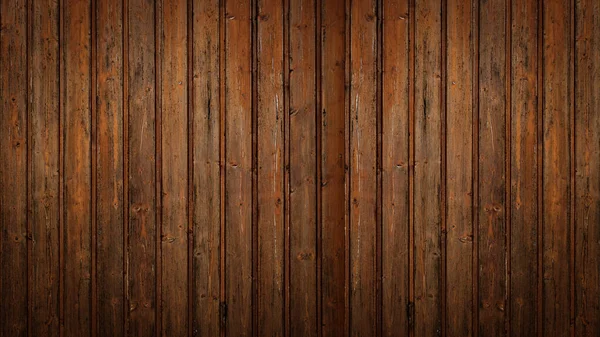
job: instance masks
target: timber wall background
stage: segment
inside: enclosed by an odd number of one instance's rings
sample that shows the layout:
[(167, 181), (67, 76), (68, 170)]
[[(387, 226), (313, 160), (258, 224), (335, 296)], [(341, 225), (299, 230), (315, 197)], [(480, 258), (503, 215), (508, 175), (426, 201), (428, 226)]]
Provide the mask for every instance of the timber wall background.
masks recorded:
[(253, 0), (201, 1), (167, 0), (2, 0), (0, 14), (0, 228), (0, 336), (219, 336), (342, 336), (598, 336), (600, 329), (600, 3), (596, 0)]

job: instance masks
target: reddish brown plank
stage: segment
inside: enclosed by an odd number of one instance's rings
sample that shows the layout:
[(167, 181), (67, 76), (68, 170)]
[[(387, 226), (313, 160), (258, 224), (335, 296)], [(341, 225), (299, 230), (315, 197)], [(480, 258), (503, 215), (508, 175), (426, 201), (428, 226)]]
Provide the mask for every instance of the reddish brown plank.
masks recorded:
[(127, 231), (128, 235), (127, 266), (127, 299), (128, 315), (127, 328), (128, 335), (137, 336), (154, 336), (156, 332), (156, 313), (157, 301), (156, 296), (157, 260), (156, 253), (157, 229), (156, 166), (156, 114), (155, 104), (157, 88), (155, 82), (156, 73), (155, 58), (155, 7), (153, 3), (141, 0), (128, 0), (127, 17), (129, 31), (125, 32), (128, 46), (126, 63), (129, 71), (127, 75), (128, 97), (128, 125), (126, 125), (128, 137), (127, 151), (128, 155), (128, 212), (129, 221)]
[(376, 102), (377, 58), (377, 17), (375, 1), (351, 2), (350, 35), (351, 44), (350, 135), (350, 225), (350, 315), (350, 332), (352, 336), (375, 335), (377, 311), (376, 300), (376, 242), (377, 154), (377, 106)]
[(317, 336), (317, 331), (317, 261), (317, 208), (316, 193), (317, 189), (316, 114), (316, 89), (315, 85), (316, 65), (315, 49), (316, 45), (316, 25), (315, 0), (291, 0), (289, 11), (289, 60), (290, 64), (289, 87), (289, 142), (290, 188), (289, 204), (290, 256), (290, 291), (289, 295), (290, 325), (290, 335), (295, 336)]
[(161, 279), (162, 291), (161, 296), (162, 328), (161, 335), (166, 336), (185, 336), (188, 330), (188, 266), (187, 262), (188, 234), (188, 167), (187, 163), (188, 111), (187, 92), (188, 88), (187, 69), (187, 4), (185, 0), (164, 2), (160, 15), (162, 21), (159, 25), (159, 36), (161, 71), (161, 118), (162, 188), (161, 258)]
[(64, 281), (64, 313), (65, 317), (64, 328), (65, 335), (83, 335), (89, 333), (91, 328), (91, 183), (91, 119), (90, 94), (91, 90), (90, 75), (91, 25), (90, 4), (80, 1), (66, 0), (64, 4), (64, 38), (63, 45), (65, 93), (64, 112), (65, 195), (64, 252)]
[(537, 94), (539, 85), (537, 81), (538, 64), (537, 59), (537, 44), (539, 38), (537, 34), (538, 14), (536, 0), (530, 0), (523, 2), (512, 1), (512, 63), (511, 80), (511, 146), (510, 150), (511, 174), (511, 239), (511, 277), (510, 290), (511, 294), (510, 311), (511, 329), (508, 333), (513, 336), (537, 336), (537, 318), (540, 313), (537, 312), (537, 258), (538, 202), (537, 198), (538, 182), (538, 169), (537, 156), (539, 149), (537, 143), (537, 113), (539, 105)]
[(442, 14), (440, 1), (416, 2), (415, 13), (415, 34), (414, 151), (414, 257), (415, 262), (414, 291), (414, 336), (432, 336), (441, 330), (441, 239), (441, 129), (442, 118), (441, 103), (441, 32)]
[(32, 37), (30, 53), (32, 62), (31, 67), (40, 71), (31, 74), (31, 101), (29, 119), (31, 143), (30, 151), (31, 159), (31, 202), (32, 249), (30, 258), (33, 263), (30, 283), (31, 299), (31, 336), (59, 336), (59, 304), (58, 291), (59, 269), (59, 226), (59, 181), (58, 177), (59, 165), (59, 86), (58, 78), (59, 66), (58, 44), (59, 28), (58, 3), (51, 1), (36, 1), (32, 9), (31, 21)]
[(473, 336), (473, 312), (477, 307), (473, 302), (473, 286), (475, 279), (473, 264), (473, 221), (472, 217), (474, 190), (472, 182), (473, 176), (473, 121), (473, 96), (472, 81), (475, 73), (472, 37), (476, 28), (474, 21), (477, 15), (473, 13), (472, 3), (458, 0), (447, 0), (447, 66), (446, 93), (447, 97), (446, 116), (446, 142), (447, 169), (446, 173), (447, 197), (446, 223), (447, 233), (446, 245), (447, 283), (447, 301), (446, 306), (447, 324), (445, 328), (448, 336)]
[(220, 197), (220, 132), (221, 134), (219, 92), (220, 80), (219, 58), (220, 46), (219, 23), (219, 0), (194, 2), (193, 15), (193, 94), (193, 153), (194, 163), (193, 182), (194, 210), (193, 217), (194, 221), (193, 272), (193, 305), (192, 328), (195, 336), (215, 336), (219, 335), (220, 257), (220, 214), (221, 210)]
[(0, 336), (26, 336), (28, 320), (27, 280), (28, 276), (28, 253), (27, 234), (28, 228), (27, 209), (28, 187), (27, 180), (28, 160), (28, 120), (27, 116), (28, 102), (27, 35), (27, 12), (26, 1), (3, 0), (0, 4), (0, 47), (2, 54), (0, 61), (0, 133), (1, 137), (0, 160), (0, 292)]
[(580, 1), (577, 6), (576, 18), (577, 26), (575, 63), (576, 61), (576, 93), (574, 104), (576, 105), (575, 144), (577, 178), (576, 183), (576, 240), (576, 306), (575, 336), (593, 336), (600, 333), (600, 189), (600, 132), (600, 63), (600, 4), (596, 1)]
[(225, 16), (225, 76), (225, 149), (225, 175), (225, 219), (226, 265), (224, 266), (226, 275), (225, 286), (226, 303), (222, 306), (221, 319), (229, 336), (248, 336), (252, 334), (252, 256), (253, 250), (252, 237), (253, 233), (252, 222), (252, 97), (252, 41), (251, 34), (252, 30), (250, 1), (226, 1)]
[(487, 18), (480, 21), (479, 34), (486, 37), (479, 40), (479, 131), (478, 136), (479, 160), (479, 195), (477, 211), (479, 235), (477, 239), (479, 254), (478, 268), (479, 278), (479, 291), (478, 298), (479, 318), (478, 327), (480, 336), (505, 336), (505, 318), (507, 294), (506, 265), (506, 204), (505, 200), (506, 120), (506, 63), (505, 0), (493, 0), (480, 3), (480, 13), (486, 13)]
[(569, 0), (545, 1), (543, 9), (544, 52), (543, 57), (544, 91), (543, 114), (544, 141), (543, 158), (543, 283), (543, 334), (560, 337), (570, 335), (570, 257), (570, 248), (572, 243), (570, 239), (570, 218), (572, 214), (570, 207), (570, 194), (573, 190), (570, 181), (571, 160), (570, 145), (570, 117), (571, 103), (570, 90), (571, 24)]
[(409, 164), (409, 70), (410, 65), (409, 34), (411, 28), (409, 24), (409, 0), (402, 1), (383, 1), (383, 64), (382, 161), (382, 229), (383, 233), (382, 246), (382, 273), (383, 277), (382, 302), (383, 323), (382, 332), (384, 336), (408, 336), (409, 326), (407, 311), (409, 304), (409, 248), (407, 244), (409, 240), (409, 183), (408, 178)]
[(258, 318), (258, 335), (273, 336), (283, 336), (284, 285), (283, 270), (284, 254), (284, 208), (294, 205), (284, 205), (284, 125), (288, 118), (284, 117), (283, 90), (283, 2), (279, 0), (260, 0), (258, 3), (256, 40), (257, 80), (257, 127), (256, 131), (257, 149), (257, 185), (258, 201), (257, 218), (258, 242), (256, 242), (258, 250), (257, 290)]
[(346, 100), (345, 80), (347, 47), (346, 42), (346, 1), (342, 0), (321, 1), (321, 18), (322, 30), (319, 34), (320, 54), (322, 72), (320, 80), (322, 90), (318, 94), (322, 100), (321, 117), (321, 146), (322, 156), (318, 159), (322, 168), (321, 199), (322, 216), (320, 220), (322, 228), (321, 242), (322, 250), (322, 336), (336, 336), (346, 331), (345, 310), (345, 300), (346, 286), (345, 267), (346, 259), (345, 248), (346, 200), (345, 196), (346, 150), (345, 137), (346, 123)]
[(123, 249), (124, 231), (123, 209), (124, 205), (123, 194), (124, 173), (123, 168), (123, 55), (122, 41), (123, 36), (122, 5), (120, 1), (98, 1), (96, 17), (97, 23), (97, 52), (96, 56), (97, 76), (97, 114), (98, 118), (97, 131), (97, 234), (97, 239), (98, 331), (101, 335), (124, 336), (124, 267), (123, 263), (124, 253)]

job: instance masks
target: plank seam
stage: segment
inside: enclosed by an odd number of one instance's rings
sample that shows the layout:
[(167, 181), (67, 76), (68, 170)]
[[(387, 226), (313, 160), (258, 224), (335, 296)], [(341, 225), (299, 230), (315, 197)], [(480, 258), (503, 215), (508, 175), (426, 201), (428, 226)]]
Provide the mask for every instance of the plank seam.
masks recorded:
[(162, 235), (162, 225), (163, 221), (162, 214), (162, 201), (163, 197), (162, 180), (162, 60), (161, 62), (162, 50), (161, 37), (163, 32), (162, 13), (162, 0), (157, 0), (154, 4), (155, 28), (154, 26), (155, 52), (155, 134), (155, 155), (156, 159), (155, 166), (155, 174), (156, 222), (156, 239), (155, 256), (156, 264), (155, 279), (156, 283), (155, 296), (156, 296), (155, 303), (156, 336), (162, 335)]
[(447, 290), (446, 286), (447, 282), (447, 84), (448, 80), (447, 75), (447, 54), (448, 50), (447, 41), (447, 0), (442, 0), (441, 17), (442, 22), (441, 33), (441, 80), (441, 113), (441, 166), (440, 170), (441, 180), (441, 224), (440, 239), (441, 261), (441, 277), (439, 286), (441, 291), (441, 304), (440, 308), (441, 312), (441, 333), (442, 337), (447, 336)]
[(576, 140), (575, 136), (576, 128), (575, 122), (576, 114), (576, 101), (575, 97), (576, 83), (576, 28), (577, 20), (575, 12), (575, 8), (576, 4), (575, 0), (570, 0), (570, 50), (569, 55), (570, 59), (569, 74), (569, 84), (570, 118), (570, 186), (569, 192), (570, 196), (570, 210), (569, 214), (570, 220), (570, 290), (570, 332), (572, 337), (575, 337), (576, 333), (575, 315), (576, 311), (575, 305), (576, 283), (575, 275), (576, 271), (575, 267), (576, 259), (576, 228), (575, 224), (576, 208), (576, 162), (575, 158), (576, 154), (576, 149), (575, 145)]
[(187, 314), (188, 336), (192, 337), (193, 333), (193, 314), (194, 310), (193, 299), (194, 266), (193, 259), (194, 235), (194, 207), (195, 203), (194, 192), (194, 178), (193, 174), (194, 170), (194, 85), (193, 77), (194, 69), (194, 60), (193, 39), (194, 35), (193, 18), (193, 2), (189, 0), (187, 2), (187, 58), (187, 91), (188, 137), (187, 142), (188, 188), (187, 192), (188, 202), (187, 236), (188, 240), (187, 251), (187, 274), (187, 279), (188, 285), (187, 290), (188, 310)]
[(314, 12), (316, 24), (315, 35), (315, 108), (316, 158), (315, 162), (316, 166), (316, 181), (315, 186), (316, 200), (316, 222), (317, 226), (316, 241), (316, 248), (317, 262), (316, 266), (317, 290), (317, 308), (316, 312), (317, 330), (317, 336), (321, 337), (323, 334), (323, 276), (322, 272), (323, 256), (322, 240), (323, 236), (322, 200), (323, 188), (322, 159), (323, 153), (322, 146), (322, 125), (323, 121), (322, 108), (322, 59), (321, 55), (322, 51), (322, 43), (321, 39), (322, 35), (322, 0), (315, 0), (315, 7)]
[(123, 86), (122, 106), (123, 110), (123, 198), (123, 231), (124, 235), (123, 242), (123, 292), (124, 296), (123, 300), (124, 324), (123, 329), (126, 337), (129, 329), (129, 311), (128, 307), (129, 299), (129, 289), (128, 285), (129, 273), (128, 255), (129, 241), (129, 174), (129, 99), (128, 101), (129, 93), (129, 20), (128, 16), (129, 12), (128, 4), (128, 0), (123, 0), (122, 7), (122, 20), (123, 24), (122, 29), (122, 51), (123, 73), (121, 74)]
[(408, 129), (408, 152), (409, 156), (408, 177), (408, 185), (409, 228), (408, 243), (409, 247), (408, 252), (409, 271), (408, 294), (409, 300), (406, 311), (408, 324), (408, 335), (412, 337), (415, 333), (414, 314), (415, 290), (415, 277), (414, 226), (414, 191), (415, 139), (414, 135), (415, 129), (416, 71), (416, 0), (409, 0), (409, 94)]
[(543, 289), (543, 245), (544, 247), (543, 236), (544, 221), (543, 216), (543, 199), (544, 195), (543, 188), (543, 163), (544, 157), (543, 152), (544, 148), (543, 135), (543, 126), (544, 120), (543, 116), (544, 106), (544, 92), (543, 88), (544, 68), (544, 52), (543, 48), (544, 40), (543, 31), (544, 17), (543, 13), (544, 5), (544, 0), (538, 0), (537, 41), (537, 100), (537, 183), (537, 211), (538, 215), (537, 224), (537, 303), (537, 331), (538, 337), (543, 337), (544, 330), (543, 323), (544, 316)]
[(505, 173), (505, 198), (504, 202), (505, 214), (505, 225), (506, 229), (505, 236), (505, 252), (506, 276), (505, 323), (505, 332), (508, 336), (511, 332), (512, 293), (511, 288), (512, 279), (511, 268), (511, 260), (512, 250), (511, 246), (512, 228), (512, 204), (511, 200), (512, 192), (511, 186), (512, 180), (511, 169), (512, 159), (511, 155), (512, 141), (512, 135), (511, 131), (512, 123), (512, 98), (511, 94), (512, 86), (512, 77), (511, 73), (512, 65), (512, 0), (506, 0), (505, 7), (505, 96)]
[(33, 232), (31, 219), (32, 209), (32, 177), (33, 173), (32, 152), (32, 140), (31, 123), (30, 118), (33, 113), (31, 110), (31, 104), (33, 92), (31, 67), (32, 65), (32, 58), (31, 53), (33, 49), (31, 45), (33, 38), (33, 24), (32, 20), (33, 14), (33, 5), (32, 0), (26, 0), (26, 78), (27, 82), (26, 91), (26, 120), (25, 124), (26, 134), (26, 191), (26, 232), (27, 254), (26, 258), (27, 278), (26, 284), (27, 310), (27, 336), (31, 337), (32, 333), (33, 300), (32, 291), (33, 268), (32, 263), (33, 239)]
[(226, 325), (223, 319), (223, 308), (226, 303), (226, 238), (225, 234), (226, 220), (226, 198), (226, 168), (225, 164), (226, 152), (226, 132), (225, 87), (226, 83), (225, 78), (226, 65), (225, 52), (225, 12), (226, 0), (218, 1), (219, 9), (219, 16), (218, 20), (219, 34), (218, 40), (219, 46), (219, 127), (219, 162), (220, 166), (219, 173), (219, 179), (220, 189), (219, 193), (220, 203), (220, 209), (219, 258), (220, 262), (219, 269), (219, 295), (220, 299), (219, 306), (219, 336), (224, 337), (226, 333)]
[(376, 53), (376, 150), (376, 241), (375, 239), (376, 251), (375, 267), (376, 275), (375, 289), (376, 299), (376, 335), (381, 336), (383, 327), (382, 316), (383, 318), (383, 297), (382, 274), (383, 257), (382, 256), (383, 228), (382, 205), (382, 148), (383, 142), (382, 138), (383, 122), (383, 74), (382, 70), (383, 62), (383, 0), (376, 0)]
[(481, 13), (480, 12), (478, 1), (473, 1), (473, 21), (472, 32), (473, 39), (472, 43), (473, 67), (472, 92), (473, 96), (472, 115), (473, 113), (472, 124), (472, 186), (473, 194), (471, 210), (473, 237), (473, 246), (472, 271), (474, 279), (473, 283), (472, 306), (473, 310), (472, 331), (474, 337), (479, 336), (479, 267), (479, 227), (479, 218), (478, 214), (479, 204), (479, 51), (480, 31), (479, 26)]
[(90, 9), (90, 42), (91, 46), (90, 59), (90, 96), (89, 100), (91, 115), (90, 129), (91, 142), (90, 140), (91, 172), (91, 187), (90, 191), (91, 195), (91, 266), (91, 331), (90, 333), (92, 337), (96, 337), (98, 325), (97, 318), (98, 313), (97, 308), (97, 214), (97, 167), (98, 163), (97, 156), (97, 129), (98, 119), (96, 106), (97, 96), (97, 35), (96, 15), (97, 5), (96, 0), (91, 0)]

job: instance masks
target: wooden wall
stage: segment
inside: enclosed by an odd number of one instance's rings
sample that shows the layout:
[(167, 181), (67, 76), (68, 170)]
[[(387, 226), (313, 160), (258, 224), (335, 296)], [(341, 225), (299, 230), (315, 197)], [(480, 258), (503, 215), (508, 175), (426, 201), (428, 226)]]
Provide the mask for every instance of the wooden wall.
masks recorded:
[(600, 1), (594, 0), (0, 0), (0, 336), (482, 336), (598, 336), (600, 332)]

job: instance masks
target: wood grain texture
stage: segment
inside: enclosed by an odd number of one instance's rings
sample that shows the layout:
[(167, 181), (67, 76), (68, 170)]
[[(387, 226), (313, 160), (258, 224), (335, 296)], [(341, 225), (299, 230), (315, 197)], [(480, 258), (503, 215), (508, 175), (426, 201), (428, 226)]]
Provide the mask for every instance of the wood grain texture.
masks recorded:
[(596, 32), (600, 31), (600, 4), (593, 1), (578, 2), (575, 19), (577, 23), (575, 60), (576, 64), (575, 111), (576, 122), (575, 127), (576, 178), (575, 185), (576, 201), (575, 218), (576, 246), (576, 284), (576, 312), (575, 331), (577, 336), (592, 336), (600, 331), (600, 266), (598, 259), (600, 252), (600, 177), (599, 169), (600, 149), (600, 35)]
[(591, 0), (363, 0), (59, 0), (0, 0), (0, 316), (0, 336), (509, 336), (595, 336), (599, 334), (600, 225), (599, 120), (600, 5)]
[(316, 0), (291, 0), (289, 8), (289, 121), (287, 130), (289, 130), (289, 204), (287, 213), (289, 214), (289, 243), (290, 247), (289, 266), (290, 289), (289, 296), (290, 325), (289, 330), (291, 336), (318, 336), (317, 315), (317, 279), (317, 242), (318, 236), (317, 207), (317, 188), (320, 188), (317, 175), (317, 121), (316, 54)]
[(28, 272), (28, 186), (27, 181), (28, 173), (28, 104), (27, 29), (27, 7), (25, 1), (11, 1), (5, 0), (0, 3), (0, 50), (2, 54), (0, 61), (0, 130), (1, 134), (0, 165), (0, 292), (0, 336), (26, 336), (28, 332), (28, 301), (27, 296)]
[(193, 231), (194, 237), (192, 259), (193, 257), (193, 286), (192, 300), (193, 304), (192, 327), (194, 336), (218, 336), (220, 329), (219, 315), (220, 277), (220, 246), (221, 200), (220, 147), (222, 126), (220, 122), (220, 57), (222, 42), (219, 29), (221, 20), (218, 1), (200, 1), (193, 5), (193, 98), (193, 192), (194, 203), (193, 216)]
[(96, 8), (97, 46), (96, 62), (97, 72), (97, 96), (96, 100), (97, 122), (97, 231), (97, 270), (98, 333), (102, 334), (107, 333), (113, 336), (123, 336), (125, 332), (123, 319), (125, 311), (124, 263), (124, 216), (123, 212), (124, 204), (124, 182), (123, 93), (123, 20), (123, 5), (117, 1), (99, 1)]
[(128, 192), (128, 240), (127, 263), (128, 274), (127, 283), (127, 307), (129, 311), (127, 318), (127, 331), (129, 335), (142, 336), (155, 336), (157, 327), (156, 317), (157, 301), (156, 293), (157, 267), (156, 243), (159, 232), (158, 223), (156, 185), (156, 157), (157, 153), (156, 136), (156, 97), (158, 88), (156, 87), (155, 44), (155, 7), (152, 2), (140, 0), (128, 0), (127, 17), (129, 29), (126, 38), (128, 42), (128, 70), (127, 79), (129, 95), (128, 100), (128, 125), (126, 125), (128, 137)]
[(31, 87), (29, 113), (30, 141), (30, 197), (33, 202), (30, 206), (32, 248), (30, 258), (33, 273), (30, 277), (31, 335), (55, 336), (59, 335), (59, 220), (59, 101), (59, 28), (58, 3), (49, 1), (37, 1), (31, 10), (30, 24), (32, 31), (31, 40), (31, 67), (41, 70), (34, 74), (30, 72)]

